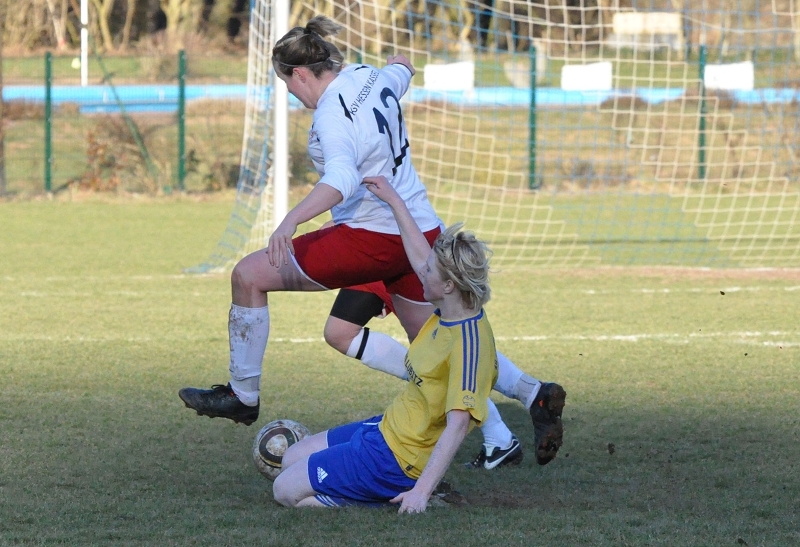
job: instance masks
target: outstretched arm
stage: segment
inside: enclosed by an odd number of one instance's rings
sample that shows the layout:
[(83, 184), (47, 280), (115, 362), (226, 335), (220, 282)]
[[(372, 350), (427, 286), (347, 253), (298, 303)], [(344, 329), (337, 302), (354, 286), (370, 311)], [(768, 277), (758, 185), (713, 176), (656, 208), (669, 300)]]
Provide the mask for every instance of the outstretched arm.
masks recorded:
[(455, 409), (448, 412), (446, 416), (447, 422), (445, 429), (436, 444), (429, 460), (416, 484), (410, 491), (401, 493), (390, 501), (394, 503), (402, 503), (398, 513), (417, 513), (426, 511), (427, 503), (434, 490), (444, 476), (458, 449), (468, 433), (471, 416), (468, 411)]
[(431, 247), (409, 211), (405, 203), (387, 179), (383, 175), (374, 177), (365, 177), (363, 182), (370, 191), (390, 206), (398, 224), (405, 250), (412, 268), (417, 272), (424, 267), (431, 252)]

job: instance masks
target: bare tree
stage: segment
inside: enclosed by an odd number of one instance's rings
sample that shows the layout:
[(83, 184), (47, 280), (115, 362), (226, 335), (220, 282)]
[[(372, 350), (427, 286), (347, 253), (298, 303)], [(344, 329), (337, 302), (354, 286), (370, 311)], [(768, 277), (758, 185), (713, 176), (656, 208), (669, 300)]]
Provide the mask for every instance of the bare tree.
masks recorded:
[(4, 102), (2, 97), (3, 93), (3, 73), (2, 69), (3, 59), (3, 36), (5, 32), (7, 9), (7, 0), (0, 0), (0, 196), (5, 195), (7, 190), (5, 171), (5, 143), (4, 118)]
[(98, 17), (98, 23), (103, 45), (103, 49), (107, 51), (114, 51), (114, 42), (110, 24), (110, 17), (114, 4), (114, 0), (91, 0), (94, 6)]
[(127, 49), (130, 43), (131, 31), (135, 20), (136, 22), (137, 9), (141, 3), (136, 0), (127, 0), (127, 6), (120, 48), (123, 52)]
[(193, 6), (191, 0), (160, 0), (160, 5), (167, 18), (167, 23), (166, 32), (168, 44), (176, 49), (180, 49), (183, 45), (183, 39), (186, 33), (194, 30), (193, 25)]
[(66, 32), (66, 13), (67, 5), (66, 0), (62, 0), (60, 9), (56, 8), (55, 0), (47, 0), (47, 4), (53, 23), (53, 27), (56, 38), (57, 46), (57, 50), (63, 50), (66, 45), (65, 30)]
[(793, 35), (794, 57), (796, 61), (800, 62), (800, 2), (796, 2), (795, 7), (796, 13), (792, 14), (793, 31)]

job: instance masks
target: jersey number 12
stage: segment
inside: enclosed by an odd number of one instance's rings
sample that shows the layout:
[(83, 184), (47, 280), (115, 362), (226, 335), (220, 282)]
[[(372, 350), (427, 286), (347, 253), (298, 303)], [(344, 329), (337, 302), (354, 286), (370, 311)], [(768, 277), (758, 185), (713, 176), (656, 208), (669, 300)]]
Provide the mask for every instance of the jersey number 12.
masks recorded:
[(387, 136), (392, 154), (394, 158), (394, 165), (392, 169), (392, 175), (396, 174), (397, 169), (402, 163), (409, 145), (407, 138), (403, 134), (403, 119), (399, 101), (390, 88), (384, 88), (380, 95), (381, 101), (385, 108), (389, 111), (392, 109), (387, 98), (392, 97), (397, 108), (397, 126), (393, 129), (390, 123), (384, 115), (377, 108), (373, 108), (373, 112), (375, 116), (379, 132)]

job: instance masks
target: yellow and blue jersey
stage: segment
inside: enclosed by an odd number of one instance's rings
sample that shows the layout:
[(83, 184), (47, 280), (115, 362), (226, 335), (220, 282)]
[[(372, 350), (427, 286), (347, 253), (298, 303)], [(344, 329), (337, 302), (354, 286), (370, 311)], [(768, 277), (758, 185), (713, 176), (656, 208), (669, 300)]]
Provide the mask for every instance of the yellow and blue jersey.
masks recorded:
[(451, 410), (464, 410), (471, 414), (471, 425), (480, 425), (488, 413), (487, 399), (496, 380), (498, 368), (494, 336), (484, 310), (470, 318), (458, 321), (442, 321), (437, 310), (422, 328), (407, 352), (405, 364), (409, 379), (406, 389), (394, 399), (384, 414), (380, 429), (389, 447), (408, 476), (417, 480), (426, 465), (435, 445), (446, 426), (446, 414)]

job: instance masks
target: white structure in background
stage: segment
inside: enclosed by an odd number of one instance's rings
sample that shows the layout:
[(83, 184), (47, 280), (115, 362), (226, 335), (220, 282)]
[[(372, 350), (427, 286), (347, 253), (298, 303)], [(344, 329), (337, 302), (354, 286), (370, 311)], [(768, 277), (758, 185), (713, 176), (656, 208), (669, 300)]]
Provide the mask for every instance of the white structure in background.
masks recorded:
[(89, 22), (88, 13), (88, 0), (81, 0), (80, 7), (80, 21), (81, 25), (80, 34), (80, 58), (81, 86), (86, 87), (88, 84), (88, 26)]
[(561, 73), (561, 89), (568, 91), (607, 91), (613, 89), (612, 74), (612, 64), (609, 60), (585, 65), (563, 65)]
[(443, 64), (428, 64), (423, 68), (424, 78), (424, 89), (435, 91), (468, 91), (474, 89), (475, 79), (475, 65), (473, 61), (464, 61), (460, 62)]
[(754, 65), (750, 60), (745, 62), (722, 64), (709, 64), (705, 65), (704, 82), (706, 88), (712, 90), (735, 91), (752, 91), (754, 88)]
[(670, 12), (619, 12), (614, 14), (613, 21), (613, 34), (607, 39), (607, 43), (618, 48), (630, 48), (651, 50), (660, 47), (668, 46), (674, 50), (679, 51), (683, 49), (682, 19), (680, 13)]

